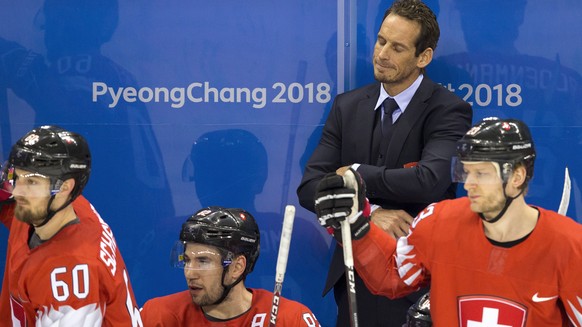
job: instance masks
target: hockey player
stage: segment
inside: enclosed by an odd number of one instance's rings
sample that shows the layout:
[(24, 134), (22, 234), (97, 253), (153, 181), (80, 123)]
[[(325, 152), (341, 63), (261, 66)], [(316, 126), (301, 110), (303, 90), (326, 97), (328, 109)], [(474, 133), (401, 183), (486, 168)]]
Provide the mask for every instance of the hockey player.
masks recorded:
[(317, 212), (322, 225), (337, 228), (338, 222), (348, 217), (354, 239), (353, 243), (355, 266), (369, 288), (375, 293), (392, 298), (401, 296), (430, 283), (430, 309), (434, 327), (463, 326), (554, 326), (582, 326), (582, 226), (571, 219), (545, 209), (527, 204), (523, 198), (533, 174), (535, 154), (534, 143), (528, 128), (522, 121), (511, 119), (486, 119), (469, 130), (457, 144), (457, 157), (452, 161), (454, 181), (463, 182), (467, 197), (431, 204), (415, 218), (407, 235), (396, 240), (369, 222), (365, 196), (365, 185), (353, 169), (343, 176), (329, 175), (321, 182), (316, 199)]
[[(173, 250), (172, 260), (176, 266), (184, 269), (184, 273), (188, 286), (188, 290), (147, 301), (141, 311), (145, 327), (177, 327), (200, 326), (242, 327), (252, 326), (256, 327), (269, 326), (274, 293), (265, 290), (246, 288), (244, 282), (247, 275), (252, 271), (259, 255), (260, 241), (259, 229), (252, 215), (241, 209), (231, 209), (213, 206), (199, 210), (183, 224), (180, 234), (180, 238)], [(313, 313), (305, 306), (297, 302), (280, 298), (277, 317), (277, 326), (320, 326)]]
[[(5, 271), (0, 300), (0, 326), (40, 326), (82, 327), (89, 326), (142, 326), (125, 265), (110, 229), (91, 205), (81, 194), (89, 178), (91, 167), (91, 157), (88, 145), (81, 135), (54, 126), (42, 126), (29, 132), (13, 146), (8, 160), (2, 168), (1, 182), (4, 201), (0, 203), (0, 220), (10, 231), (8, 242)], [(12, 196), (6, 200), (6, 193)]]

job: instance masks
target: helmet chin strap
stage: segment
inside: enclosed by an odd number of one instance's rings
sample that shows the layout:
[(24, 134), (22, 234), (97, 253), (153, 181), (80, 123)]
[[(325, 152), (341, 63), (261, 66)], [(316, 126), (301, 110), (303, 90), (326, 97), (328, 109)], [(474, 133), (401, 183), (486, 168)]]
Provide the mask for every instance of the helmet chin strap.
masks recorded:
[(50, 209), (52, 203), (55, 198), (55, 195), (51, 195), (47, 205), (47, 215), (43, 222), (37, 225), (32, 225), (36, 228), (41, 227), (45, 225), (52, 219), (54, 215), (68, 206), (74, 200), (68, 200), (59, 208), (55, 210), (54, 211)]
[(507, 183), (508, 182), (504, 182), (503, 185), (503, 191), (505, 199), (505, 204), (503, 208), (496, 217), (492, 218), (494, 219), (487, 220), (483, 214), (484, 213), (478, 213), (479, 217), (484, 221), (490, 223), (494, 223), (498, 221), (499, 221), (511, 204), (513, 200), (520, 196), (523, 193), (524, 189), (521, 190), (515, 197), (511, 197), (506, 194), (506, 190), (505, 190)]
[(216, 301), (209, 305), (216, 305), (222, 303), (228, 295), (232, 288), (242, 281), (246, 274), (243, 273), (235, 282), (229, 285), (228, 286), (224, 284), (224, 278), (225, 278), (228, 267), (224, 269), (223, 268), (222, 277), (222, 281), (223, 291), (221, 297)]

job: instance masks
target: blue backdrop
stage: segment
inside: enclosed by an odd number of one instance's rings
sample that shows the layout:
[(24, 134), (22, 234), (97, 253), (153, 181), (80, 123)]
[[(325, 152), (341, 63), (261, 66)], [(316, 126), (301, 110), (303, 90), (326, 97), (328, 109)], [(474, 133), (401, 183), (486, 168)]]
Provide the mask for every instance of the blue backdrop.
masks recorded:
[[(313, 214), (299, 207), (295, 193), (306, 161), (317, 143), (334, 95), (372, 81), (371, 53), (383, 13), (392, 1), (233, 1), (210, 1), (24, 0), (18, 1), (0, 0), (0, 159), (6, 158), (11, 144), (35, 125), (54, 123), (84, 134), (90, 143), (94, 157), (93, 173), (85, 193), (112, 228), (127, 265), (139, 305), (150, 298), (183, 290), (186, 286), (182, 272), (169, 267), (169, 251), (186, 217), (205, 205), (241, 206), (255, 215), (261, 228), (261, 256), (246, 285), (272, 290), (284, 205), (293, 204), (298, 207), (283, 295), (309, 305), (324, 326), (333, 326), (336, 309), (331, 295), (320, 298), (329, 261), (331, 239), (318, 225)], [(531, 126), (539, 155), (527, 201), (557, 210), (562, 194), (565, 167), (569, 166), (572, 183), (569, 217), (582, 217), (580, 204), (581, 96), (582, 45), (577, 34), (581, 29), (582, 2), (573, 0), (431, 0), (427, 2), (438, 15), (442, 36), (427, 74), (473, 104), (475, 121), (491, 115), (520, 118)], [(0, 257), (5, 253), (6, 229), (0, 229)]]

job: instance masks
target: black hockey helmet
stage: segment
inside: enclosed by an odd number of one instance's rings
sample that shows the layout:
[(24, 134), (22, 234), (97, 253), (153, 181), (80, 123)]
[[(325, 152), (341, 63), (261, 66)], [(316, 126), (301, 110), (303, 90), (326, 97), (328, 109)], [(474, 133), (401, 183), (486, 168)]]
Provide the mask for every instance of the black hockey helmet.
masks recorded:
[(57, 126), (46, 125), (33, 129), (15, 143), (11, 150), (7, 165), (45, 176), (50, 179), (52, 193), (57, 192), (64, 181), (70, 178), (75, 179), (75, 186), (71, 193), (71, 201), (81, 194), (88, 181), (91, 170), (91, 156), (88, 144), (82, 136), (76, 133), (65, 130)]
[(536, 155), (534, 144), (529, 128), (524, 122), (516, 119), (501, 119), (494, 117), (483, 120), (471, 128), (457, 143), (457, 160), (453, 160), (453, 177), (458, 176), (455, 172), (455, 166), (461, 166), (460, 161), (490, 161), (498, 163), (501, 171), (501, 177), (505, 182), (518, 163), (522, 163), (526, 169), (527, 173), (526, 183), (533, 177), (534, 169), (534, 163)]
[(408, 309), (407, 314), (407, 327), (432, 327), (432, 321), (430, 311), (430, 303), (429, 294), (428, 292), (422, 296)]
[(241, 254), (245, 256), (247, 260), (247, 264), (245, 272), (245, 276), (252, 271), (258, 258), (260, 250), (260, 236), (259, 229), (253, 216), (245, 210), (232, 208), (225, 208), (216, 206), (212, 206), (200, 210), (190, 217), (182, 226), (180, 234), (180, 241), (184, 243), (188, 242), (205, 244), (229, 251), (235, 254)]

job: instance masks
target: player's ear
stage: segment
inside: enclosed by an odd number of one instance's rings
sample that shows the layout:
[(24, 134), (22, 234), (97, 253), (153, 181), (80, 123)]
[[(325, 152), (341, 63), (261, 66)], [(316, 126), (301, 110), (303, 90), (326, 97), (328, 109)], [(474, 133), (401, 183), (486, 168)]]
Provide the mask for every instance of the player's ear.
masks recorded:
[(230, 266), (230, 273), (233, 280), (233, 281), (239, 278), (245, 271), (247, 263), (246, 257), (243, 255), (237, 255)]
[(63, 193), (70, 194), (74, 188), (75, 184), (75, 180), (72, 178), (70, 178), (63, 182), (63, 183), (60, 188), (60, 193)]
[(55, 199), (57, 199), (55, 203), (60, 205), (70, 198), (72, 192), (75, 186), (75, 180), (72, 178), (70, 178), (66, 180), (60, 185), (59, 191), (55, 195)]
[(527, 174), (526, 168), (522, 165), (518, 165), (514, 170), (514, 171), (511, 177), (511, 181), (513, 185), (515, 188), (519, 188), (524, 184), (526, 180)]

